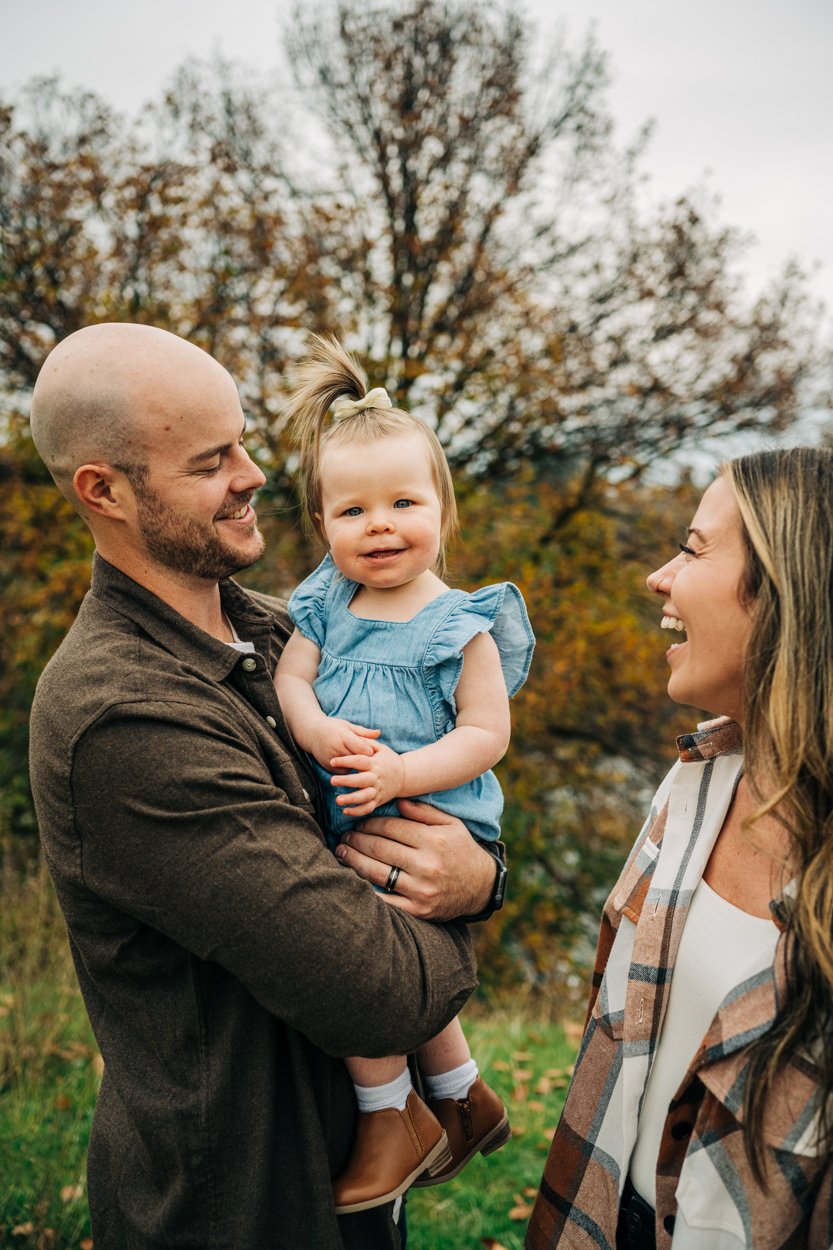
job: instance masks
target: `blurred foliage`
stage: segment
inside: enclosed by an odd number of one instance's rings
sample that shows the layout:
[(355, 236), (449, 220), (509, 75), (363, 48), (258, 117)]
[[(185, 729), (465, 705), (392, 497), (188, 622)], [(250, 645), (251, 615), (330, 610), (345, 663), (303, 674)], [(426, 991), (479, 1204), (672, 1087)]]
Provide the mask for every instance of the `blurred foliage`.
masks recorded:
[(520, 974), (531, 984), (579, 987), (576, 975), (592, 957), (601, 905), (641, 824), (653, 789), (673, 759), (673, 735), (692, 725), (692, 711), (674, 707), (665, 694), (667, 675), (658, 603), (645, 591), (645, 574), (671, 554), (694, 510), (698, 491), (685, 482), (673, 489), (604, 484), (585, 508), (574, 513), (552, 537), (548, 529), (561, 489), (527, 469), (498, 495), (488, 483), (477, 483), (462, 501), (466, 528), (453, 568), (471, 588), (490, 579), (511, 579), (522, 589), (538, 639), (529, 681), (512, 703), (513, 735), (508, 755), (498, 769), (506, 796), (505, 828), (513, 870), (505, 909), (477, 931), (481, 973), (488, 983), (508, 983)]
[(514, 7), (455, 0), (365, 6), (351, 1), (299, 8), (286, 32), (287, 74), (268, 84), (225, 62), (184, 64), (160, 99), (126, 119), (93, 94), (37, 78), (14, 100), (0, 100), (0, 824), (21, 841), (34, 830), (26, 773), (26, 718), (37, 676), (70, 624), (87, 584), (90, 536), (53, 489), (31, 446), (26, 421), (31, 386), (50, 347), (81, 325), (129, 319), (167, 327), (217, 355), (239, 382), (254, 451), (269, 477), (258, 504), (269, 556), (243, 580), (285, 594), (316, 561), (296, 527), (293, 463), (283, 435), (280, 396), (309, 330), (333, 330), (364, 357), (370, 378), (437, 428), (455, 471), (465, 529), (453, 570), (464, 587), (507, 578), (521, 585), (539, 641), (532, 677), (514, 704), (514, 741), (502, 768), (513, 869), (508, 906), (478, 934), (486, 977), (565, 983), (591, 941), (599, 900), (640, 820), (646, 796), (671, 757), (673, 732), (691, 719), (667, 702), (656, 613), (643, 589), (644, 574), (670, 550), (697, 496), (680, 468), (657, 487), (646, 470), (672, 455), (681, 467), (705, 436), (787, 430), (801, 413), (826, 402), (814, 308), (802, 273), (790, 266), (756, 299), (748, 299), (738, 276), (744, 238), (720, 223), (715, 203), (697, 189), (650, 213), (639, 206), (640, 160), (647, 134), (618, 148), (607, 103), (607, 59), (592, 39), (546, 47)]

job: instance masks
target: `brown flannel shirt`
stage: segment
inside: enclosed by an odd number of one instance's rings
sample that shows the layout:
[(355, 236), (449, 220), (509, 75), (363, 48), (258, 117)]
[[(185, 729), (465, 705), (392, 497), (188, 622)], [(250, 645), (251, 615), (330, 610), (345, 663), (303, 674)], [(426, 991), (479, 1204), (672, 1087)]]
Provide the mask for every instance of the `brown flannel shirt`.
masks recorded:
[[(730, 804), (743, 766), (739, 726), (724, 718), (678, 740), (680, 759), (659, 789), (646, 825), (604, 909), (586, 1029), (564, 1111), (553, 1141), (525, 1243), (528, 1250), (614, 1250), (618, 1207), (636, 1134), (640, 1103), (662, 1026), (679, 942), (688, 908)], [(695, 1250), (828, 1250), (833, 1244), (833, 1203), (830, 1166), (824, 1167), (814, 1143), (816, 1083), (812, 1063), (794, 1064), (783, 1077), (767, 1110), (765, 1132), (769, 1158), (769, 1191), (763, 1191), (754, 1181), (743, 1144), (742, 1107), (748, 1045), (771, 1026), (785, 989), (787, 936), (782, 932), (773, 963), (754, 967), (724, 999), (669, 1108), (657, 1161), (656, 1250)]]
[(220, 586), (224, 608), (240, 635), (257, 648), (250, 657), (209, 637), (136, 583), (96, 556), (91, 587), (73, 627), (40, 679), (31, 715), (31, 778), (43, 846), (65, 916), (78, 977), (105, 1064), (89, 1149), (89, 1195), (95, 1250), (398, 1250), (401, 1240), (391, 1205), (338, 1219), (333, 1212), (330, 1178), (344, 1167), (353, 1136), (356, 1104), (341, 1056), (397, 1054), (415, 1048), (451, 1020), (476, 984), (465, 926), (421, 923), (394, 909), (327, 851), (308, 797), (314, 786), (289, 737), (273, 687), (272, 672), (291, 627), (282, 604), (227, 582)]

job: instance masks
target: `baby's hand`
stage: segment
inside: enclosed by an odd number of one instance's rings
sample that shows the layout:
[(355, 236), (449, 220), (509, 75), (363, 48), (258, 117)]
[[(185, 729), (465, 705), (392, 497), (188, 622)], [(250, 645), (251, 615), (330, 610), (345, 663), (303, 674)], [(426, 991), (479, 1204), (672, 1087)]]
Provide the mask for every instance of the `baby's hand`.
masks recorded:
[[(332, 778), (331, 784), (340, 787), (350, 787), (357, 792), (348, 795), (338, 796), (336, 802), (348, 816), (356, 818), (368, 815), (384, 804), (400, 796), (405, 783), (405, 768), (401, 756), (386, 746), (377, 742), (372, 744), (373, 753), (370, 761), (366, 757), (353, 755), (333, 758), (329, 765), (339, 773)], [(345, 776), (340, 772), (346, 769), (351, 771)]]
[(373, 740), (379, 737), (380, 731), (351, 723), (343, 719), (325, 716), (316, 728), (312, 753), (319, 764), (330, 771), (335, 757), (359, 757), (372, 755), (374, 748)]

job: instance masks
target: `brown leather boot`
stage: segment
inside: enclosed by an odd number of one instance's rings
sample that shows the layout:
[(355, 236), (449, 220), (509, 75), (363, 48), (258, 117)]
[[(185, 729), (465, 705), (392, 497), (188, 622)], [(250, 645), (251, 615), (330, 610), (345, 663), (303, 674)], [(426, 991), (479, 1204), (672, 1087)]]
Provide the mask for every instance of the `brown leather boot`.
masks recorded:
[(356, 1136), (346, 1170), (335, 1180), (333, 1188), (336, 1214), (341, 1214), (366, 1210), (393, 1200), (406, 1190), (418, 1175), (445, 1167), (451, 1159), (446, 1132), (413, 1089), (409, 1094), (404, 1111), (389, 1109), (359, 1114)]
[(456, 1176), (478, 1151), (485, 1156), (500, 1148), (510, 1139), (510, 1129), (508, 1115), (500, 1097), (478, 1076), (464, 1099), (429, 1099), (429, 1106), (446, 1132), (451, 1150), (451, 1160), (446, 1166), (423, 1174), (414, 1182), (414, 1186), (425, 1187), (442, 1183)]

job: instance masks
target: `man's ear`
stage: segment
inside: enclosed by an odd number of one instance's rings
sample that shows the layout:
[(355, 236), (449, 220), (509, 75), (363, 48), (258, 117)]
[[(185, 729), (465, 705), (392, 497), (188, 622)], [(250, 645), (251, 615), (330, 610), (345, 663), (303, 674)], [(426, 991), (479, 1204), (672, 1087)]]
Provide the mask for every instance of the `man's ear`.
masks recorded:
[(132, 490), (125, 474), (109, 465), (104, 464), (85, 464), (79, 467), (73, 476), (73, 487), (80, 504), (87, 513), (115, 520), (126, 520), (125, 506), (128, 496), (132, 505)]

